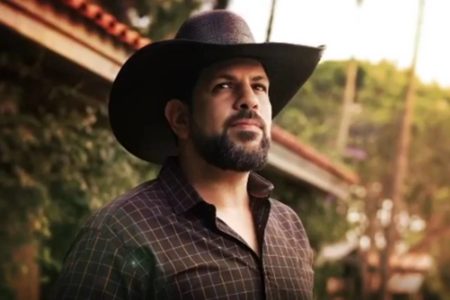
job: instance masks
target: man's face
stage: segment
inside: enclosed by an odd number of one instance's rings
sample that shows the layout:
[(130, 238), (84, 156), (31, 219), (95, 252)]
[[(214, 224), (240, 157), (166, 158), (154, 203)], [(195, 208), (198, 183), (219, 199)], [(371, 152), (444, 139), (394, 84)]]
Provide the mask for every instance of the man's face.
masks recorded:
[(211, 65), (203, 70), (194, 88), (190, 129), (192, 141), (196, 150), (207, 162), (225, 170), (244, 171), (256, 170), (261, 168), (265, 165), (270, 142), (270, 134), (272, 111), (268, 93), (269, 89), (269, 81), (261, 64), (255, 60), (249, 59), (233, 59)]

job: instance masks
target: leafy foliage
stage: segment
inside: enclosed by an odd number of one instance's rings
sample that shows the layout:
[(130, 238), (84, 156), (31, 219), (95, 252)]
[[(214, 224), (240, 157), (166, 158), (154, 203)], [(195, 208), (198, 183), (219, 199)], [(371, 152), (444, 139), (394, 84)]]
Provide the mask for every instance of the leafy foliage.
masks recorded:
[[(20, 244), (34, 240), (40, 243), (41, 254), (40, 259), (44, 281), (51, 282), (58, 272), (64, 255), (84, 219), (95, 210), (144, 178), (150, 178), (154, 176), (156, 169), (133, 159), (121, 149), (114, 140), (108, 127), (104, 103), (98, 101), (78, 92), (76, 88), (67, 86), (56, 78), (48, 78), (48, 73), (36, 66), (32, 68), (23, 62), (22, 58), (9, 53), (1, 53), (0, 73), (5, 75), (0, 81), (0, 167), (0, 237), (2, 241), (0, 266), (2, 274), (12, 273), (15, 268), (10, 259), (12, 251)], [(2, 286), (2, 290), (6, 291), (8, 287)], [(5, 277), (0, 282), (4, 284)]]
[[(406, 209), (410, 215), (416, 215), (428, 221), (426, 232), (404, 237), (411, 247), (429, 251), (434, 247), (440, 248), (449, 238), (449, 231), (444, 229), (450, 226), (450, 207), (448, 203), (450, 192), (448, 181), (450, 170), (448, 161), (450, 145), (450, 140), (447, 136), (450, 129), (450, 91), (435, 84), (423, 84), (417, 79), (418, 84), (413, 121), (412, 136), (409, 159), (409, 173), (407, 178), (405, 199)], [(377, 186), (377, 198), (366, 197), (366, 205), (372, 208), (371, 212), (376, 212), (376, 207), (381, 200), (390, 197), (394, 162), (399, 131), (400, 117), (403, 109), (407, 79), (407, 71), (399, 70), (389, 62), (383, 61), (377, 64), (360, 62), (356, 98), (350, 131), (348, 147), (365, 153), (366, 158), (358, 158), (347, 156), (341, 159), (357, 171), (369, 194), (372, 187)], [(310, 80), (278, 118), (276, 122), (303, 140), (315, 146), (336, 159), (340, 159), (334, 149), (341, 110), (342, 97), (345, 84), (346, 62), (329, 61), (321, 64)], [(437, 288), (445, 285), (446, 271), (442, 266), (450, 260), (449, 254), (440, 251), (436, 253), (437, 270), (433, 276), (441, 283), (432, 285)], [(370, 222), (376, 221), (376, 214), (369, 215)]]

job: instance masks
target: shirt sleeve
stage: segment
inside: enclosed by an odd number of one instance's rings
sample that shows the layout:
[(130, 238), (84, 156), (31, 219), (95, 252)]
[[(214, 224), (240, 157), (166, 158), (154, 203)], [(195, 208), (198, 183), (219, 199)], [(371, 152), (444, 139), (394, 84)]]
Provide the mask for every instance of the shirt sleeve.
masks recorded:
[(109, 230), (94, 230), (88, 229), (80, 233), (69, 252), (58, 280), (54, 289), (54, 299), (110, 299), (114, 300), (125, 299), (156, 299), (155, 281), (156, 277), (156, 261), (150, 250), (144, 247), (125, 247), (121, 240)]

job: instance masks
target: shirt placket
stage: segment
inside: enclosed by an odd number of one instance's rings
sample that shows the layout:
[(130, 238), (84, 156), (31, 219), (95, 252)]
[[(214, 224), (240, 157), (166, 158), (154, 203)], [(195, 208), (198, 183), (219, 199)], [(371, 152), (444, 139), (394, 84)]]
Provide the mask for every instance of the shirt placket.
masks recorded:
[(254, 221), (260, 252), (260, 256), (246, 243), (240, 235), (239, 235), (224, 222), (216, 217), (215, 220), (215, 226), (221, 233), (231, 238), (240, 245), (239, 246), (245, 250), (250, 252), (259, 270), (262, 290), (262, 299), (265, 300), (270, 293), (267, 289), (269, 287), (265, 284), (269, 279), (268, 274), (266, 274), (264, 266), (264, 235), (270, 211), (270, 205), (267, 199), (252, 199), (250, 205)]

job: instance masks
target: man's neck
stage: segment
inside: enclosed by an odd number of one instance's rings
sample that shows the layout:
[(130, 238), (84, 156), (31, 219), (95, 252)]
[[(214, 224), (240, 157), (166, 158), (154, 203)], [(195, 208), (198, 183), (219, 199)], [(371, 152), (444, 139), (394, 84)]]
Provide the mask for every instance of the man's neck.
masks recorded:
[(225, 210), (247, 209), (249, 200), (247, 189), (247, 185), (249, 172), (239, 172), (221, 169), (208, 163), (200, 157), (197, 156), (188, 158), (180, 157), (180, 164), (183, 171), (189, 182), (205, 201), (215, 206), (218, 211)]

